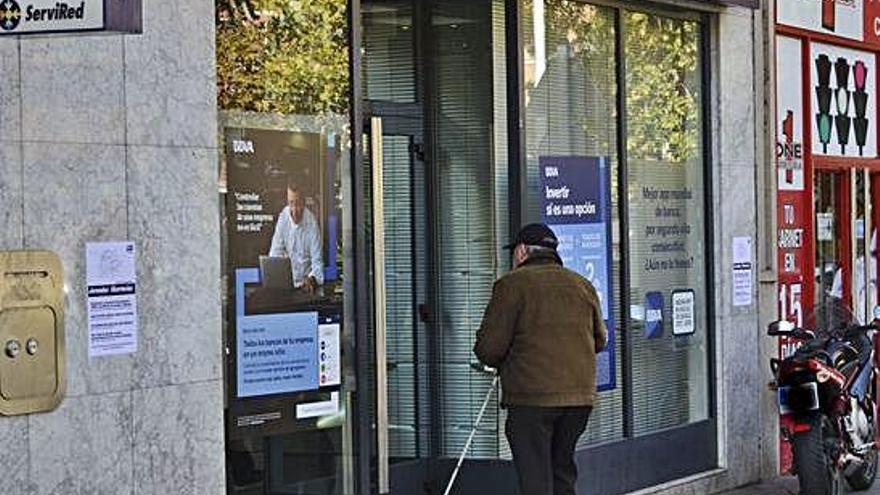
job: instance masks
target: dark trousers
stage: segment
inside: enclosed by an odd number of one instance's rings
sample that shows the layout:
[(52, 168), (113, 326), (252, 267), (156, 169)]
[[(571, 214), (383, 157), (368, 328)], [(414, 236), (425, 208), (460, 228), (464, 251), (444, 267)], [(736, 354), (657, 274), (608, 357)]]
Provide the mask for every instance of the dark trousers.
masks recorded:
[(588, 407), (545, 407), (509, 406), (505, 432), (513, 453), (514, 462), (519, 479), (520, 495), (576, 495), (577, 468), (573, 458), (577, 440), (585, 430), (592, 408)]

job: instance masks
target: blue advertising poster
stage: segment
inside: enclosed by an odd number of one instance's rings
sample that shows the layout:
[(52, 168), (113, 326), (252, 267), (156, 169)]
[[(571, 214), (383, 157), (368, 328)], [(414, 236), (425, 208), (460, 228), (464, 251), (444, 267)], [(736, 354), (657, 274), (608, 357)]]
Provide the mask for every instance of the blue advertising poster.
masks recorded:
[[(288, 313), (244, 315), (244, 296), (239, 296), (236, 301), (237, 313), (237, 383), (238, 397), (249, 397), (314, 390), (319, 388), (318, 358), (319, 332), (318, 313), (314, 311)], [(244, 284), (259, 277), (258, 269), (238, 269), (236, 273), (236, 282), (241, 288), (237, 295), (243, 293)]]
[(645, 325), (644, 330), (646, 339), (654, 339), (662, 337), (664, 328), (663, 323), (663, 294), (660, 292), (648, 292), (645, 296)]
[(560, 241), (559, 252), (565, 266), (583, 276), (593, 284), (599, 295), (608, 332), (608, 347), (597, 356), (597, 383), (600, 391), (609, 390), (616, 388), (614, 349), (614, 336), (615, 328), (612, 310), (611, 235), (610, 168), (607, 159), (598, 157), (564, 156), (540, 157), (539, 163), (542, 192), (542, 221), (553, 229)]

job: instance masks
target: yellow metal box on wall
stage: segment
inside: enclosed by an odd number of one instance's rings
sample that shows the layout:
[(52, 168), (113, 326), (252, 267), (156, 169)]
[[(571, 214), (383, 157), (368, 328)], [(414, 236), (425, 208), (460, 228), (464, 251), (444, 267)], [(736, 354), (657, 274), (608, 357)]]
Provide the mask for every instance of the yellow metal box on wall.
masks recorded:
[(63, 275), (61, 262), (56, 254), (45, 251), (12, 251), (0, 253), (0, 415), (19, 415), (52, 410), (60, 404), (65, 392), (63, 306)]

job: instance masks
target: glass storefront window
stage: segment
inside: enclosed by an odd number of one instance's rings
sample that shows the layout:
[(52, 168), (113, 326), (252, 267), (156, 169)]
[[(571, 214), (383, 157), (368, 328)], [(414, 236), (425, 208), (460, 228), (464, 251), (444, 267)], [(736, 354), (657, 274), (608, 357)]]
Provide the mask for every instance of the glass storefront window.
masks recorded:
[(623, 16), (626, 69), (626, 140), (628, 175), (630, 262), (629, 278), (634, 434), (641, 435), (706, 419), (709, 413), (707, 284), (703, 142), (703, 92), (701, 49), (701, 26), (699, 22), (626, 11)]
[(820, 169), (815, 172), (813, 193), (815, 213), (815, 306), (807, 313), (808, 323), (823, 324), (811, 320), (835, 312), (831, 308), (843, 308), (859, 322), (868, 321), (877, 300), (876, 277), (876, 224), (873, 213), (873, 196), (875, 177), (865, 170), (855, 169), (846, 172), (838, 170)]
[[(527, 221), (547, 221), (558, 205), (547, 199), (543, 186), (548, 162), (570, 163), (569, 167), (587, 167), (592, 158), (607, 164), (607, 174), (576, 172), (577, 181), (606, 183), (609, 192), (607, 204), (611, 247), (607, 257), (579, 251), (577, 245), (588, 245), (586, 237), (573, 236), (571, 267), (590, 277), (602, 263), (610, 264), (609, 279), (593, 278), (598, 289), (609, 288), (608, 324), (618, 327), (611, 364), (612, 387), (600, 388), (598, 405), (581, 445), (623, 438), (628, 417), (632, 420), (632, 435), (639, 436), (709, 418), (709, 334), (704, 183), (702, 23), (697, 20), (669, 17), (566, 0), (522, 0), (522, 16), (525, 135), (527, 189), (524, 193)], [(631, 392), (624, 394), (622, 351), (629, 352)], [(620, 148), (625, 149), (626, 183), (621, 183)], [(620, 203), (625, 198), (627, 206), (625, 218), (620, 218)], [(624, 142), (619, 144), (621, 118), (625, 124)], [(617, 59), (618, 42), (622, 45), (624, 60)], [(622, 62), (625, 81), (616, 77)], [(623, 259), (627, 260), (628, 273), (621, 275)], [(619, 116), (617, 109), (622, 102), (626, 115)], [(621, 306), (627, 294), (630, 307)]]
[(311, 493), (328, 495), (354, 492), (355, 453), (353, 448), (354, 340), (351, 248), (352, 244), (351, 186), (347, 2), (334, 0), (300, 3), (217, 1), (217, 59), (222, 151), (219, 184), (223, 226), (225, 378), (227, 486), (229, 493)]

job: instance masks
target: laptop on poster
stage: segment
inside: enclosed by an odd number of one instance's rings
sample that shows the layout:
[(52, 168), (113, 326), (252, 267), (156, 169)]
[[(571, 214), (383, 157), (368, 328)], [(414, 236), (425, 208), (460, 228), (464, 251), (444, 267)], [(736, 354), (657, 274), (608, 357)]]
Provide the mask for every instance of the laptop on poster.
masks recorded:
[(261, 274), (261, 278), (263, 287), (279, 289), (294, 289), (290, 259), (287, 257), (276, 257), (261, 255), (259, 259)]

